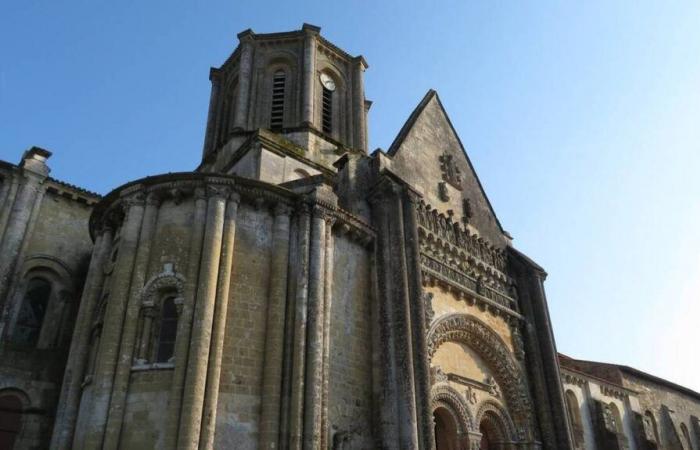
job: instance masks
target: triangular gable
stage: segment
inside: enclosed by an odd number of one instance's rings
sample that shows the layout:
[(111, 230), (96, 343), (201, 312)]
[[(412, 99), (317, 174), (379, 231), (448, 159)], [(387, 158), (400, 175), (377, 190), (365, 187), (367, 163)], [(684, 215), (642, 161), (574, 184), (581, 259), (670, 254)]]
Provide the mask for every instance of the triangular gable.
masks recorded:
[[(461, 221), (466, 212), (464, 200), (468, 200), (471, 211), (470, 225), (495, 245), (501, 246), (507, 242), (507, 237), (496, 215), (461, 141), (444, 108), (436, 91), (430, 90), (415, 109), (401, 129), (388, 151), (388, 155), (392, 160), (392, 170), (423, 194), (427, 202), (441, 212), (453, 211), (455, 221)], [(452, 159), (460, 174), (453, 178), (446, 166), (445, 156)]]

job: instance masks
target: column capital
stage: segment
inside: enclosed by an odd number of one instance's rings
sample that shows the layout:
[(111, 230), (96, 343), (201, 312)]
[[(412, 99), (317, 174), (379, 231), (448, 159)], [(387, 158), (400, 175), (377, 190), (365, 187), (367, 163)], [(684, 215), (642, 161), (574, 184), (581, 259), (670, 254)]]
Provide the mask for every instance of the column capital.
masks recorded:
[(207, 196), (207, 192), (205, 188), (206, 187), (200, 186), (199, 187), (195, 187), (193, 191), (193, 196), (195, 200), (206, 200)]
[(313, 204), (311, 207), (312, 211), (312, 215), (314, 218), (318, 218), (322, 219), (327, 222), (331, 219), (335, 220), (334, 216), (332, 215), (332, 211), (326, 207), (319, 204)]
[(230, 194), (230, 188), (226, 186), (214, 185), (206, 185), (206, 194), (208, 198), (218, 198), (224, 200), (228, 198)]
[(284, 216), (289, 216), (292, 212), (292, 208), (286, 203), (280, 202), (275, 205), (274, 210), (274, 215), (275, 217)]
[(299, 215), (310, 215), (311, 209), (311, 205), (310, 207), (309, 203), (305, 202), (302, 201), (297, 204), (296, 209), (296, 213)]
[(151, 206), (159, 206), (163, 198), (163, 193), (159, 191), (151, 191), (146, 194), (145, 200), (145, 204)]
[(239, 205), (241, 201), (241, 197), (240, 193), (234, 190), (231, 190), (229, 194), (228, 199), (229, 203), (233, 203), (237, 205), (238, 206)]
[(140, 190), (128, 195), (123, 198), (123, 203), (127, 210), (134, 206), (143, 206), (146, 201), (146, 194)]
[(305, 22), (302, 26), (302, 31), (303, 31), (308, 35), (316, 35), (320, 34), (321, 28), (321, 27), (306, 23)]
[(237, 34), (240, 43), (247, 43), (252, 42), (255, 38), (255, 32), (251, 29), (249, 28)]

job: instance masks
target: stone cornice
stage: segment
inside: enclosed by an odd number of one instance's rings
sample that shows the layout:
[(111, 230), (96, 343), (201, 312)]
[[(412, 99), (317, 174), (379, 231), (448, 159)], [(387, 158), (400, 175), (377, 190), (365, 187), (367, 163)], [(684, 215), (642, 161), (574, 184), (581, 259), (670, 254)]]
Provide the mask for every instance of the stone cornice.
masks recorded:
[(171, 200), (177, 205), (186, 197), (206, 198), (213, 195), (225, 198), (235, 198), (258, 209), (264, 207), (269, 208), (273, 216), (275, 209), (287, 207), (291, 212), (312, 205), (323, 210), (324, 217), (327, 216), (334, 229), (340, 234), (344, 234), (366, 247), (374, 241), (375, 233), (373, 228), (359, 218), (340, 208), (335, 204), (294, 192), (279, 186), (238, 176), (195, 172), (184, 172), (153, 176), (130, 182), (110, 192), (96, 205), (90, 219), (90, 234), (95, 239), (97, 232), (105, 228), (116, 229), (124, 217), (130, 203), (144, 204), (149, 196), (155, 196), (160, 201)]
[(602, 393), (607, 396), (620, 399), (624, 399), (630, 395), (637, 396), (639, 392), (610, 382), (583, 372), (578, 371), (574, 369), (564, 367), (560, 367), (560, 371), (564, 382), (581, 387), (588, 383), (593, 383), (598, 385)]
[[(228, 172), (245, 154), (254, 149), (256, 144), (260, 144), (267, 150), (282, 156), (290, 156), (319, 171), (329, 180), (333, 180), (336, 174), (334, 170), (306, 158), (304, 149), (281, 136), (266, 129), (259, 129), (253, 132), (244, 134), (249, 134), (248, 138), (233, 152), (225, 166), (221, 167), (221, 172)], [(212, 163), (216, 158), (218, 151), (208, 154), (206, 162)]]

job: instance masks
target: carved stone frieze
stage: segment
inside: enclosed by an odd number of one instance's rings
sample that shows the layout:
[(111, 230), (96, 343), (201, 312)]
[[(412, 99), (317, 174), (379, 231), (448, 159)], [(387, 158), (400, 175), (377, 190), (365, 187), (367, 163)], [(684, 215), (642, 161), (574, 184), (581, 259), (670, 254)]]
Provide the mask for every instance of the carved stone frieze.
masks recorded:
[(425, 203), (421, 202), (416, 205), (419, 226), (425, 231), (424, 237), (433, 236), (433, 240), (447, 243), (457, 248), (473, 259), (490, 268), (504, 275), (506, 270), (506, 257), (504, 251), (493, 246), (478, 235), (470, 233), (467, 229)]
[(457, 292), (460, 297), (465, 296), (469, 301), (479, 303), (484, 309), (488, 308), (490, 312), (497, 314), (501, 313), (518, 318), (520, 317), (517, 310), (515, 301), (492, 288), (462, 272), (427, 255), (421, 254), (420, 259), (422, 271), (423, 283), (429, 285), (440, 284), (449, 289)]

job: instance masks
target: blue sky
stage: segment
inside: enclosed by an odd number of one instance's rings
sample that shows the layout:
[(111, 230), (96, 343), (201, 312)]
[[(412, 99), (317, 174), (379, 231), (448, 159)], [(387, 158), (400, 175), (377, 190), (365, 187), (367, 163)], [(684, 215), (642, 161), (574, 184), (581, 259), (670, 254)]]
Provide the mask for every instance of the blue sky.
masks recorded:
[(696, 1), (505, 2), (429, 1), (358, 2), (326, 2), (7, 1), (0, 8), (0, 159), (17, 162), (23, 150), (35, 144), (52, 150), (52, 176), (103, 193), (131, 179), (158, 173), (194, 169), (200, 159), (209, 93), (208, 67), (220, 65), (237, 44), (236, 33), (250, 27), (259, 33), (298, 29), (304, 21), (321, 26), (323, 35), (350, 53), (364, 55), (370, 66), (366, 74), (367, 97), (374, 101), (369, 121), (371, 148), (387, 148), (407, 117), (429, 88), (436, 89), (462, 139), (504, 227), (515, 237), (514, 243), (550, 272), (546, 285), (559, 350), (575, 357), (628, 364), (700, 391), (700, 364), (697, 347), (700, 340), (700, 202), (700, 3)]

